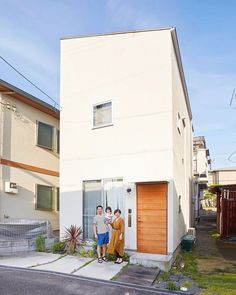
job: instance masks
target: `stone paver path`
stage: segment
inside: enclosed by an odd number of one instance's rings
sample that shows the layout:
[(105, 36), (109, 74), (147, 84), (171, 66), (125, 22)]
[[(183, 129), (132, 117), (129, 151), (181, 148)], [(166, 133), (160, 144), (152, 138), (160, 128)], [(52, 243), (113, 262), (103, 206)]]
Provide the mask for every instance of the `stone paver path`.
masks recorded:
[(95, 278), (97, 279), (110, 280), (121, 271), (123, 267), (127, 265), (127, 262), (123, 262), (122, 264), (113, 264), (115, 263), (111, 261), (107, 262), (99, 263), (95, 260), (90, 263), (73, 274), (75, 275), (79, 275), (79, 276)]
[(63, 255), (57, 254), (33, 252), (32, 253), (28, 253), (23, 255), (17, 256), (4, 257), (0, 257), (0, 265), (15, 267), (29, 268), (30, 267), (43, 264), (50, 263), (60, 258)]
[(51, 263), (46, 264), (35, 267), (33, 268), (36, 269), (45, 270), (71, 274), (85, 265), (91, 261), (92, 261), (92, 258), (88, 258), (73, 256), (65, 256)]

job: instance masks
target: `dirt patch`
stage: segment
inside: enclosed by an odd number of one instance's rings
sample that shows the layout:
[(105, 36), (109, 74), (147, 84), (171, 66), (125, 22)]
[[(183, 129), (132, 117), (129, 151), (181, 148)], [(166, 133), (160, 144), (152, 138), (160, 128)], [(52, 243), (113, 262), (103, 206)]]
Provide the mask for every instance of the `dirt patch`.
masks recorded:
[(223, 258), (219, 257), (216, 257), (212, 258), (206, 258), (208, 259), (202, 258), (197, 258), (198, 268), (199, 272), (202, 273), (215, 271), (215, 269), (224, 270), (225, 268), (229, 268), (232, 267), (232, 263), (231, 263)]

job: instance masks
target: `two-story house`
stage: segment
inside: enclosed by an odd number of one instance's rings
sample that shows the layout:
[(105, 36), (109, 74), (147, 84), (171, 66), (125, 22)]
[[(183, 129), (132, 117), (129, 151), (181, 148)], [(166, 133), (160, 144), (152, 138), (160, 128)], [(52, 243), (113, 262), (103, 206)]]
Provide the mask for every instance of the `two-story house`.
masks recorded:
[(41, 219), (50, 221), (54, 230), (59, 229), (59, 156), (59, 111), (52, 106), (0, 79), (0, 218), (19, 219)]
[(92, 223), (93, 217), (96, 213), (96, 206), (102, 204), (105, 208), (108, 204), (113, 209), (120, 208), (125, 221), (125, 247), (141, 253), (172, 255), (180, 244), (181, 238), (187, 231), (190, 225), (190, 211), (192, 180), (192, 116), (175, 28), (160, 29), (68, 38), (61, 39), (61, 130), (60, 195), (60, 227), (62, 235), (66, 227), (75, 224), (83, 227), (84, 239), (93, 239)]

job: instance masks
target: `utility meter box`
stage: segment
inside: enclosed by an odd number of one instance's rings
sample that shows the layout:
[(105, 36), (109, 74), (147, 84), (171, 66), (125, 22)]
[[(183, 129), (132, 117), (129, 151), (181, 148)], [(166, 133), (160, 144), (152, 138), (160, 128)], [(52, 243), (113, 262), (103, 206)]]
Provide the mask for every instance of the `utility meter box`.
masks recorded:
[(18, 187), (17, 183), (6, 181), (5, 184), (5, 191), (6, 193), (17, 194), (18, 192)]

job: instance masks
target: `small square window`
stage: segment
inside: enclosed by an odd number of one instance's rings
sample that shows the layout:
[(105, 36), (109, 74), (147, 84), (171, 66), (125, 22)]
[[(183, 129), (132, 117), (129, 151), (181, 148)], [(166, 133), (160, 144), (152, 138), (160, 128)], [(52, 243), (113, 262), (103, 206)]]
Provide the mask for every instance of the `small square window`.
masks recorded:
[(179, 133), (181, 133), (181, 118), (179, 112), (177, 115), (177, 128)]
[(104, 103), (95, 105), (94, 107), (93, 105), (93, 126), (94, 128), (99, 127), (103, 127), (108, 126), (112, 124), (112, 101)]
[(51, 211), (53, 210), (53, 187), (49, 186), (41, 185), (36, 185), (36, 209), (42, 210), (46, 210)]
[(37, 135), (37, 145), (47, 148), (52, 150), (53, 148), (53, 133), (54, 127), (50, 125), (40, 122), (38, 122)]

